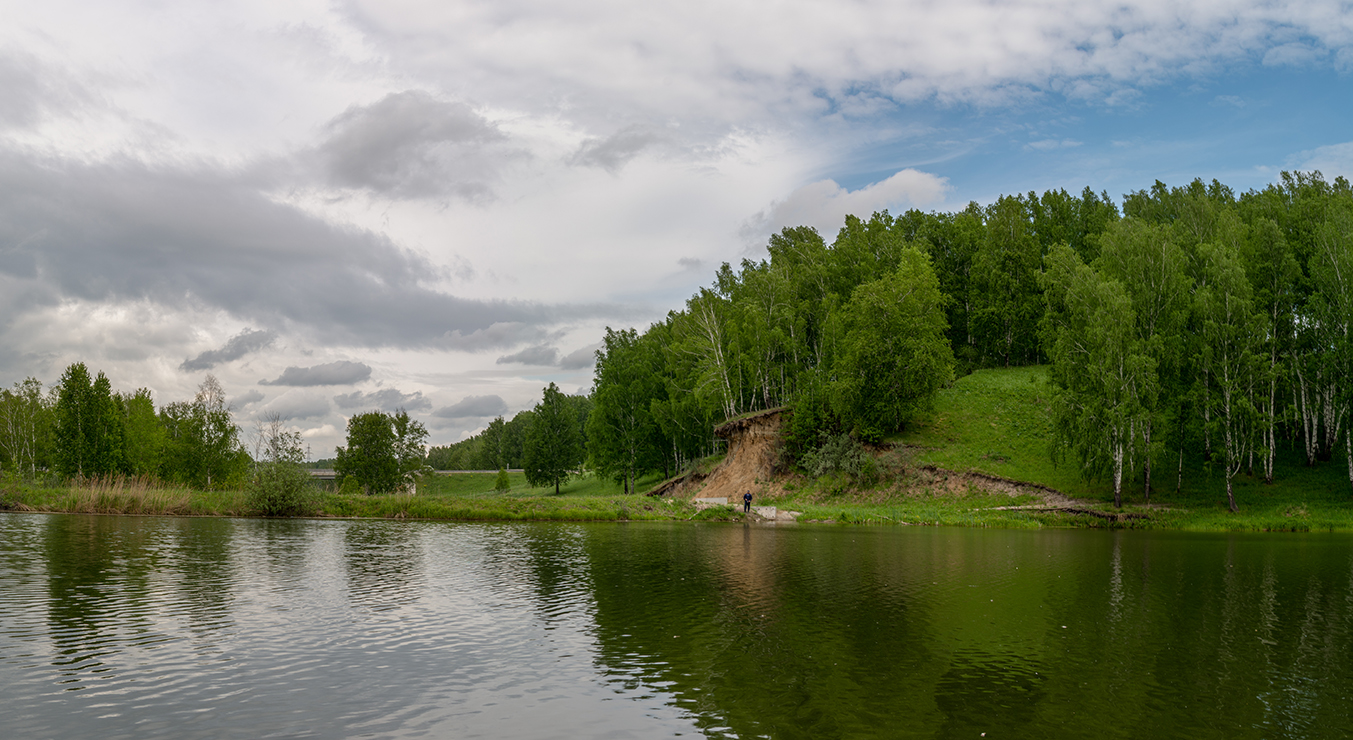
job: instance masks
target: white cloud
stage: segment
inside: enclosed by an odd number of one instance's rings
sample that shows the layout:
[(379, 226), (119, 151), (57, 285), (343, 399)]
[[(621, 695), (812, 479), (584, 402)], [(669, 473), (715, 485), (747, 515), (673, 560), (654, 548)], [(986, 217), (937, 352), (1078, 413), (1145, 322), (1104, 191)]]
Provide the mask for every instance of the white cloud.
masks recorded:
[(777, 232), (783, 228), (803, 225), (814, 226), (829, 242), (843, 223), (845, 215), (855, 215), (866, 220), (875, 212), (886, 209), (899, 210), (912, 207), (929, 208), (942, 203), (948, 190), (946, 179), (912, 169), (904, 169), (886, 179), (853, 191), (848, 191), (832, 180), (823, 180), (801, 187), (754, 218), (744, 228), (744, 234), (759, 243), (765, 235)]
[(1324, 55), (1323, 51), (1310, 45), (1298, 43), (1289, 43), (1269, 49), (1263, 56), (1262, 63), (1266, 66), (1307, 66), (1321, 59)]
[(328, 400), (321, 394), (315, 391), (293, 389), (272, 400), (259, 409), (258, 414), (260, 418), (275, 414), (279, 415), (282, 420), (288, 421), (292, 420), (321, 419), (329, 414), (331, 410)]
[(1339, 144), (1329, 145), (1296, 154), (1290, 159), (1294, 164), (1292, 169), (1303, 171), (1319, 170), (1329, 181), (1338, 176), (1353, 179), (1353, 141)]

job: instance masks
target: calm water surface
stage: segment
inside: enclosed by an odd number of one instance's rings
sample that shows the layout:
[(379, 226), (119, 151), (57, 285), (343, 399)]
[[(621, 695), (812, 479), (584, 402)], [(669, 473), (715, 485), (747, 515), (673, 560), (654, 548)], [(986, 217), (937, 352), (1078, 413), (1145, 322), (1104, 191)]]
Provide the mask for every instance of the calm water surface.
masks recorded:
[(1248, 536), (911, 528), (634, 524), (475, 524), (134, 518), (0, 514), (0, 738), (351, 738), (943, 737), (951, 738), (1124, 737), (1329, 738), (1353, 736), (1353, 537), (1326, 535)]

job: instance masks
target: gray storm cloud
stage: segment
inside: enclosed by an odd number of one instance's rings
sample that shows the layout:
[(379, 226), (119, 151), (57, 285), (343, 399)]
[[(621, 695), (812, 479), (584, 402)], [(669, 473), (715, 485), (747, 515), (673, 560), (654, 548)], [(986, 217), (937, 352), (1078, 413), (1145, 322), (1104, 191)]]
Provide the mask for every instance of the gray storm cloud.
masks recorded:
[(495, 417), (507, 413), (508, 407), (501, 397), (494, 395), (484, 396), (467, 396), (460, 402), (433, 412), (432, 416), (444, 419), (455, 419)]
[(425, 280), (442, 272), (438, 265), (370, 231), (335, 226), (286, 204), (275, 203), (244, 180), (209, 170), (158, 169), (124, 159), (98, 164), (46, 160), (0, 148), (0, 244), (5, 245), (0, 274), (24, 292), (30, 305), (50, 305), (67, 298), (101, 301), (149, 300), (169, 307), (206, 306), (227, 311), (238, 318), (272, 324), (282, 319), (308, 329), (317, 341), (348, 345), (483, 350), (538, 340), (542, 327), (584, 316), (625, 314), (629, 309), (602, 305), (547, 306), (523, 301), (470, 300), (427, 288)]
[(241, 394), (230, 398), (229, 405), (236, 410), (238, 410), (264, 399), (264, 395), (256, 389), (251, 389)]
[(265, 348), (275, 340), (276, 336), (274, 332), (263, 330), (246, 330), (228, 340), (221, 348), (202, 352), (197, 357), (186, 360), (180, 365), (180, 369), (186, 371), (208, 370), (220, 364), (238, 359), (249, 353)]
[(265, 380), (258, 381), (261, 385), (304, 387), (333, 385), (347, 385), (360, 382), (369, 378), (372, 371), (371, 367), (363, 363), (347, 361), (338, 361), (310, 367), (300, 367), (290, 366), (285, 369), (281, 376), (271, 381)]
[(555, 348), (545, 345), (535, 345), (509, 355), (501, 356), (496, 360), (496, 364), (517, 364), (547, 366), (555, 365), (558, 353)]
[(596, 360), (596, 351), (601, 348), (602, 343), (597, 343), (579, 349), (560, 358), (559, 363), (560, 368), (568, 370), (591, 368), (595, 366)]
[(419, 391), (404, 393), (394, 388), (386, 388), (367, 393), (359, 391), (334, 396), (333, 400), (340, 409), (375, 409), (391, 413), (401, 408), (410, 411), (431, 409), (432, 403)]

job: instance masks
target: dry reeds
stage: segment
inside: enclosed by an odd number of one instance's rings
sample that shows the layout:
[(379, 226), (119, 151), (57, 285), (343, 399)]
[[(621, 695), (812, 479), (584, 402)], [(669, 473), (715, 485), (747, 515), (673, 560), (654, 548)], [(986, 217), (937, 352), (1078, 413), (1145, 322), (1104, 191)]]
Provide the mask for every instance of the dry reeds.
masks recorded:
[(172, 487), (150, 476), (128, 476), (120, 474), (72, 481), (70, 488), (71, 498), (63, 510), (80, 513), (180, 515), (190, 513), (192, 496), (189, 490), (179, 487)]

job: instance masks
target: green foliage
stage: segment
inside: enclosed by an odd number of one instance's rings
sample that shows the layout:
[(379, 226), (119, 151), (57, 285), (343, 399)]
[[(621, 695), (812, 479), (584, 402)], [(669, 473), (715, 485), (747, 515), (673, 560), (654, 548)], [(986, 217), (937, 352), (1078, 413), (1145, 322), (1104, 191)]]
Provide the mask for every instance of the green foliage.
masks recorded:
[(656, 442), (661, 439), (661, 430), (652, 417), (654, 402), (662, 396), (660, 365), (651, 342), (644, 342), (635, 330), (617, 331), (607, 328), (602, 349), (597, 352), (596, 382), (586, 435), (587, 453), (596, 471), (620, 481), (628, 493), (636, 477), (657, 466)]
[(1036, 332), (1043, 308), (1038, 282), (1043, 252), (1032, 230), (1029, 209), (1025, 201), (1016, 197), (1002, 197), (986, 211), (986, 237), (972, 258), (972, 321), (974, 340), (983, 350), (982, 363), (1006, 366), (1037, 363), (1040, 355)]
[(410, 418), (405, 410), (399, 409), (395, 414), (373, 411), (357, 414), (349, 419), (347, 425), (347, 447), (337, 447), (333, 469), (339, 475), (356, 477), (369, 493), (378, 494), (389, 493), (397, 489), (407, 476), (424, 471), (424, 444), (428, 433), (422, 423)]
[(84, 363), (75, 363), (68, 367), (61, 379), (55, 411), (57, 453), (56, 460), (58, 473), (68, 478), (99, 477), (112, 474), (121, 467), (123, 447), (121, 416), (120, 410), (111, 393), (111, 384), (101, 371), (92, 382)]
[(37, 477), (39, 468), (48, 466), (52, 450), (53, 419), (53, 404), (43, 395), (41, 382), (30, 377), (8, 389), (0, 390), (0, 462), (7, 470), (19, 473), (21, 477), (31, 480)]
[(506, 469), (500, 468), (495, 479), (494, 490), (501, 492), (508, 491), (511, 487), (510, 479)]
[(801, 460), (801, 467), (812, 476), (818, 477), (839, 473), (844, 473), (854, 480), (861, 482), (872, 482), (877, 472), (874, 457), (858, 442), (846, 434), (838, 434), (827, 437), (820, 446), (804, 455)]
[(342, 483), (338, 492), (342, 496), (355, 496), (363, 493), (362, 486), (358, 478), (354, 475), (344, 475)]
[(399, 463), (395, 450), (396, 437), (390, 415), (377, 411), (355, 414), (347, 421), (347, 447), (336, 447), (335, 470), (338, 475), (357, 477), (368, 493), (389, 493), (397, 487), (400, 479)]
[(248, 503), (253, 511), (264, 516), (294, 516), (312, 513), (316, 490), (309, 473), (302, 465), (305, 455), (305, 447), (300, 432), (287, 428), (278, 414), (273, 414), (260, 420), (254, 432), (254, 456), (257, 462), (248, 487)]
[(249, 472), (250, 460), (239, 441), (239, 431), (233, 422), (223, 389), (215, 377), (208, 374), (191, 402), (175, 402), (162, 407), (159, 416), (164, 432), (164, 444), (161, 462), (161, 477), (193, 487), (214, 488), (236, 487), (243, 484)]
[(551, 382), (543, 391), (542, 401), (535, 406), (533, 420), (526, 439), (524, 459), (524, 467), (528, 481), (533, 485), (553, 484), (557, 495), (561, 485), (581, 466), (583, 459), (583, 441), (579, 432), (575, 410), (555, 384)]
[(289, 462), (274, 461), (260, 463), (250, 482), (248, 493), (248, 504), (253, 511), (264, 516), (299, 516), (312, 513), (316, 490), (309, 473), (299, 465)]
[(166, 443), (165, 431), (156, 414), (150, 391), (141, 387), (133, 396), (118, 396), (124, 413), (123, 419), (125, 447), (124, 462), (127, 473), (138, 476), (153, 476), (159, 473)]
[(877, 441), (885, 434), (901, 429), (916, 411), (927, 408), (937, 389), (953, 381), (953, 355), (945, 336), (947, 327), (943, 309), (945, 301), (926, 255), (909, 246), (897, 252), (897, 268), (875, 281), (858, 286), (838, 315), (840, 341), (833, 368), (835, 378), (829, 387), (833, 408), (844, 424), (864, 440)]

